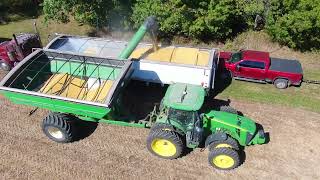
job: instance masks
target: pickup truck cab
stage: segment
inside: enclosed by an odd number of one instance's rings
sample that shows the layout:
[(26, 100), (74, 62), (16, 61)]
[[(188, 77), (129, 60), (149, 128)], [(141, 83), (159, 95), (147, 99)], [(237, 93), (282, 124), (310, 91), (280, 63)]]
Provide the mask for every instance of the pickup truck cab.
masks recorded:
[(300, 86), (302, 81), (303, 75), (302, 68), (300, 62), (296, 60), (291, 60), (275, 58), (270, 57), (268, 52), (257, 51), (251, 50), (243, 50), (234, 53), (228, 52), (220, 52), (220, 58), (222, 61), (222, 63), (225, 67), (235, 79), (264, 83), (274, 83), (275, 87), (280, 89), (284, 89), (291, 85)]

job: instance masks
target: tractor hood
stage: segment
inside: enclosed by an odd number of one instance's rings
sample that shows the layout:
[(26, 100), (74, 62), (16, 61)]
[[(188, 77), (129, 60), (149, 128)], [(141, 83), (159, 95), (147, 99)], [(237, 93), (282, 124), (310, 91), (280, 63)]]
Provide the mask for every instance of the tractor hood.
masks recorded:
[(248, 132), (253, 135), (256, 131), (256, 125), (254, 121), (246, 117), (240, 116), (235, 114), (219, 111), (209, 111), (211, 112), (204, 114), (213, 121), (220, 124), (222, 127), (223, 128), (228, 128), (237, 129)]

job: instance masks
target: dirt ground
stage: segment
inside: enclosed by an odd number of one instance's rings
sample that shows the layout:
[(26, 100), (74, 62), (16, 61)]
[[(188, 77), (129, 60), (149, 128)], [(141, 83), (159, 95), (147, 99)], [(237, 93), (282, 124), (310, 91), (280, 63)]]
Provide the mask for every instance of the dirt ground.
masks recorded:
[(320, 179), (320, 137), (320, 114), (298, 109), (294, 109), (273, 105), (236, 101), (232, 101), (231, 105), (264, 126), (265, 131), (270, 132), (270, 143), (263, 145), (258, 145), (245, 148), (246, 158), (244, 163), (237, 169), (227, 172), (218, 171), (209, 166), (207, 160), (208, 150), (201, 152), (199, 148), (178, 160), (166, 160), (160, 159), (150, 154), (145, 147), (145, 143), (148, 133), (148, 129), (143, 129), (99, 124), (94, 133), (82, 140), (68, 144), (59, 144), (48, 140), (42, 132), (40, 126), (43, 117), (48, 113), (44, 110), (39, 110), (31, 116), (27, 116), (32, 108), (13, 104), (4, 98), (0, 97), (1, 126), (0, 135), (0, 179), (219, 179)]

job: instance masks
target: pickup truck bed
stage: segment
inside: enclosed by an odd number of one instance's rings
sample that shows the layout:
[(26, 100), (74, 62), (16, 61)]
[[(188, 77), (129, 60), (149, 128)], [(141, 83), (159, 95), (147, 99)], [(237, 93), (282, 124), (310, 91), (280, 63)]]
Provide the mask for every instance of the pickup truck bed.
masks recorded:
[(269, 70), (283, 72), (293, 73), (302, 74), (303, 72), (302, 67), (299, 61), (295, 60), (282, 59), (278, 58), (270, 58), (271, 62)]

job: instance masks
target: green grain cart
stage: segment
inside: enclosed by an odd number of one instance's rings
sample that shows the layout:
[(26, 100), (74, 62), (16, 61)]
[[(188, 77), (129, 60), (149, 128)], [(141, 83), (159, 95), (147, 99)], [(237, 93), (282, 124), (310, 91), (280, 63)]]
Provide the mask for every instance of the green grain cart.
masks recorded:
[(170, 159), (178, 158), (188, 149), (199, 147), (209, 147), (209, 164), (218, 169), (227, 170), (233, 169), (240, 165), (240, 153), (244, 146), (266, 143), (264, 130), (258, 128), (257, 124), (248, 118), (232, 113), (202, 109), (206, 93), (202, 86), (183, 83), (174, 83), (169, 86), (161, 103), (150, 114), (148, 119), (141, 120), (129, 118), (122, 110), (126, 108), (123, 102), (125, 98), (123, 95), (135, 69), (133, 60), (125, 60), (131, 53), (152, 24), (149, 19), (140, 29), (131, 43), (118, 58), (105, 58), (41, 49), (35, 51), (10, 71), (0, 84), (0, 92), (14, 103), (28, 105), (48, 109), (53, 112), (43, 119), (42, 128), (45, 135), (54, 141), (64, 143), (73, 141), (78, 131), (73, 123), (80, 120), (144, 128), (151, 128), (147, 141), (147, 148), (153, 154), (161, 158)]

